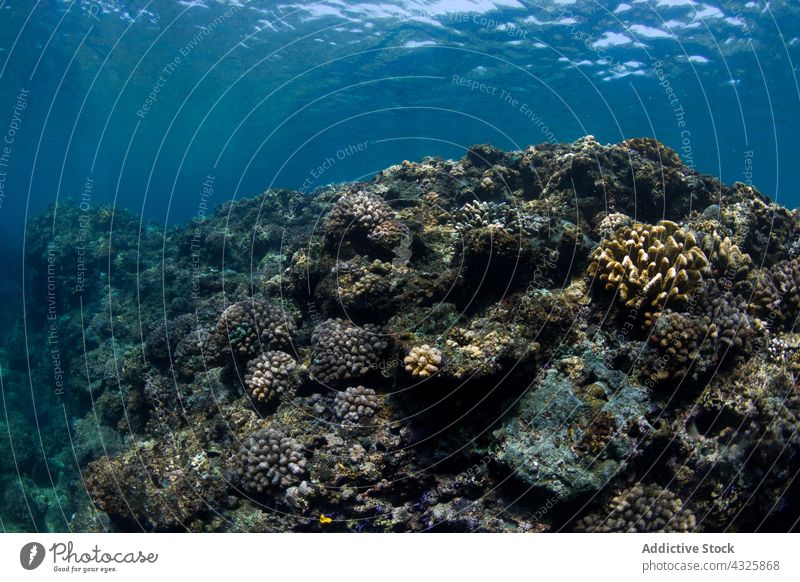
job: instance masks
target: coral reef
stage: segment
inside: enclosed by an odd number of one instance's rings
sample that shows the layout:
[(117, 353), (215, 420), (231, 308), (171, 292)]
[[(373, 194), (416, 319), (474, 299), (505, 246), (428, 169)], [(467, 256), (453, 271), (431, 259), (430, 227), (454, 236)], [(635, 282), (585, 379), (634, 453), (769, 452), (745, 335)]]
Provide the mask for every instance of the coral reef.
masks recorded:
[[(223, 203), (203, 220), (165, 230), (118, 209), (93, 208), (84, 213), (68, 202), (31, 220), (25, 259), (30, 289), (56, 288), (55, 316), (45, 302), (33, 301), (0, 350), (6, 407), (19, 415), (0, 419), (0, 432), (13, 435), (14, 454), (0, 449), (0, 518), (7, 529), (106, 531), (491, 532), (512, 531), (787, 531), (800, 523), (800, 456), (799, 337), (793, 326), (800, 311), (799, 212), (784, 209), (746, 184), (725, 185), (684, 165), (675, 152), (653, 140), (635, 139), (604, 146), (589, 136), (570, 144), (541, 144), (510, 153), (486, 144), (471, 147), (460, 161), (428, 157), (391, 166), (364, 182), (328, 185), (308, 194), (278, 189)], [(79, 279), (73, 244), (82, 223), (86, 245)], [(46, 348), (23, 355), (12, 347), (25, 341)], [(50, 424), (36, 436), (26, 429), (34, 420)], [(33, 390), (38, 417), (28, 415)]]

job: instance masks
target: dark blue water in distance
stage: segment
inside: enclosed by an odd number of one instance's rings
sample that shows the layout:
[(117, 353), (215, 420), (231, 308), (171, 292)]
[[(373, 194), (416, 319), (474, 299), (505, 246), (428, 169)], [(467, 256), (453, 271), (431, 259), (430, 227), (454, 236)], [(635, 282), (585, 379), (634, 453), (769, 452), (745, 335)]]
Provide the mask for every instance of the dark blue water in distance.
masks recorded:
[[(636, 137), (655, 137), (678, 152), (686, 164), (725, 182), (746, 181), (786, 207), (800, 207), (800, 91), (797, 78), (800, 59), (800, 4), (795, 0), (572, 0), (182, 0), (0, 0), (0, 258), (4, 283), (0, 288), (0, 330), (10, 330), (21, 310), (22, 236), (36, 214), (69, 198), (93, 210), (108, 203), (160, 225), (184, 223), (205, 212), (205, 198), (211, 206), (279, 187), (309, 192), (328, 183), (365, 179), (394, 163), (431, 156), (460, 159), (471, 144), (488, 143), (508, 150), (544, 142), (570, 142), (588, 134), (605, 144)], [(35, 387), (4, 385), (4, 410), (17, 410), (14, 428), (38, 422), (41, 435), (53, 426), (48, 444), (33, 441), (33, 449), (49, 451), (67, 442), (65, 410), (39, 399), (37, 416), (26, 416)], [(72, 452), (65, 445), (59, 457), (30, 469), (44, 490), (70, 468)], [(0, 529), (65, 529), (69, 508), (56, 526), (38, 521), (0, 524)], [(25, 346), (0, 344), (0, 366)]]
[(310, 190), (326, 183), (362, 178), (398, 161), (430, 155), (461, 157), (468, 145), (485, 141), (503, 148), (519, 148), (544, 141), (570, 141), (589, 133), (605, 144), (636, 136), (653, 136), (679, 151), (687, 163), (726, 182), (751, 180), (760, 190), (790, 207), (800, 203), (797, 135), (800, 104), (795, 64), (800, 58), (798, 6), (792, 2), (701, 2), (678, 0), (628, 2), (488, 0), (281, 3), (262, 1), (42, 1), (7, 0), (0, 5), (0, 133), (7, 133), (21, 94), (25, 101), (7, 165), (0, 216), (4, 232), (21, 229), (26, 217), (63, 197), (79, 198), (90, 183), (91, 204), (113, 203), (158, 221), (185, 221), (196, 214), (203, 181), (213, 175), (215, 202), (260, 192), (270, 185)]

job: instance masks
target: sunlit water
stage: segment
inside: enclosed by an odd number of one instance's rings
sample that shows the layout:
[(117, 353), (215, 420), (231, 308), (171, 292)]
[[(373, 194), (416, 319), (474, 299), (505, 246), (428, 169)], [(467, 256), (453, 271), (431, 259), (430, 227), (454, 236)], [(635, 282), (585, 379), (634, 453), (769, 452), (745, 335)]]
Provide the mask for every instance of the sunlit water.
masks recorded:
[(725, 2), (716, 4), (682, 0), (613, 3), (585, 1), (460, 0), (373, 2), (334, 1), (285, 4), (263, 1), (239, 2), (92, 2), (2, 2), (0, 24), (1, 120), (19, 125), (9, 158), (0, 221), (18, 226), (26, 215), (61, 197), (80, 197), (91, 180), (91, 204), (114, 203), (157, 220), (182, 221), (194, 215), (204, 179), (214, 176), (216, 201), (255, 194), (272, 185), (310, 190), (325, 183), (361, 178), (397, 161), (429, 155), (460, 157), (468, 145), (485, 141), (507, 149), (545, 141), (570, 141), (588, 133), (605, 143), (636, 136), (654, 136), (679, 151), (686, 163), (726, 181), (750, 181), (782, 203), (797, 205), (800, 169), (796, 163), (799, 108), (796, 68), (800, 30), (797, 5), (787, 2)]

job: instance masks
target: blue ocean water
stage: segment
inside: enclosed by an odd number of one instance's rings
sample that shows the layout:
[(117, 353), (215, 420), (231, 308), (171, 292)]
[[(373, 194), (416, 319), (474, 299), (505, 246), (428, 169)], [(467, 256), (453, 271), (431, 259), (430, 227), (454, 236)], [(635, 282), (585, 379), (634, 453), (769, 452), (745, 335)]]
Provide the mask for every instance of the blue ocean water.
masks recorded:
[(800, 103), (795, 63), (800, 55), (800, 10), (794, 1), (704, 2), (677, 0), (610, 2), (551, 0), (394, 0), (390, 2), (155, 1), (7, 0), (0, 3), (0, 132), (14, 141), (6, 152), (0, 218), (4, 232), (20, 230), (27, 216), (64, 197), (85, 198), (93, 205), (112, 203), (159, 221), (184, 221), (196, 215), (204, 181), (214, 179), (214, 202), (255, 194), (272, 185), (310, 190), (326, 183), (363, 178), (395, 162), (431, 155), (459, 158), (472, 143), (487, 142), (508, 149), (546, 141), (570, 141), (588, 133), (605, 143), (636, 136), (653, 136), (679, 151), (686, 163), (729, 182), (746, 180), (788, 207), (800, 203), (797, 135)]
[[(516, 150), (540, 142), (568, 142), (591, 133), (603, 144), (641, 136), (654, 137), (678, 151), (686, 164), (727, 182), (746, 181), (785, 206), (800, 207), (800, 95), (796, 63), (800, 61), (800, 5), (793, 1), (577, 0), (425, 0), (290, 2), (267, 0), (0, 0), (0, 246), (5, 285), (0, 288), (0, 328), (7, 330), (18, 317), (23, 277), (22, 240), (33, 216), (67, 198), (89, 208), (110, 204), (157, 223), (182, 223), (211, 211), (210, 206), (279, 186), (309, 192), (328, 183), (364, 179), (390, 165), (428, 155), (458, 158), (475, 142)], [(20, 422), (50, 424), (54, 441), (65, 437), (62, 409), (41, 406)], [(58, 461), (38, 466), (40, 482), (53, 482), (66, 466)]]

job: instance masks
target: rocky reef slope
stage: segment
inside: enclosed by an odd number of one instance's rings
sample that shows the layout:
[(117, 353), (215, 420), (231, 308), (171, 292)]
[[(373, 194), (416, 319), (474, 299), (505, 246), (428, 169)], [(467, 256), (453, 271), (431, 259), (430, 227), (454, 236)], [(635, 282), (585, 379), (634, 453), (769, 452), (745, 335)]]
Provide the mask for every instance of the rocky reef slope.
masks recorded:
[[(28, 306), (28, 332), (45, 339), (56, 320), (64, 387), (39, 397), (63, 402), (72, 444), (59, 462), (80, 467), (80, 476), (60, 485), (72, 500), (67, 525), (77, 530), (156, 531), (787, 531), (800, 516), (798, 445), (800, 339), (793, 328), (800, 309), (799, 217), (743, 183), (727, 186), (685, 167), (676, 153), (652, 140), (636, 139), (605, 147), (588, 136), (572, 144), (547, 144), (511, 152), (475, 145), (460, 162), (429, 158), (390, 167), (368, 182), (329, 186), (306, 196), (280, 189), (220, 206), (214, 214), (182, 228), (158, 229), (120, 211), (63, 206), (36, 220), (28, 240), (29, 288), (45, 291), (53, 284), (55, 312), (43, 301)], [(50, 351), (40, 380), (53, 386)], [(48, 482), (42, 471), (28, 483), (45, 489)], [(20, 356), (9, 356), (11, 369), (26, 369)], [(5, 482), (11, 511), (14, 488)]]

